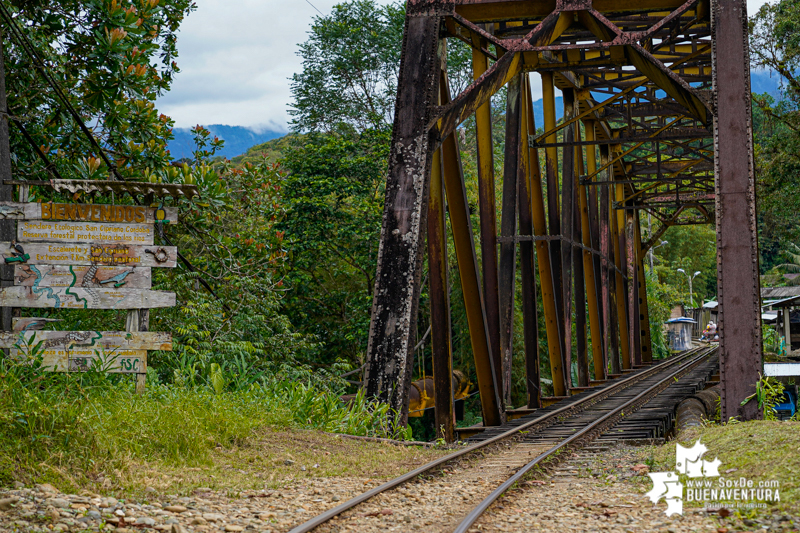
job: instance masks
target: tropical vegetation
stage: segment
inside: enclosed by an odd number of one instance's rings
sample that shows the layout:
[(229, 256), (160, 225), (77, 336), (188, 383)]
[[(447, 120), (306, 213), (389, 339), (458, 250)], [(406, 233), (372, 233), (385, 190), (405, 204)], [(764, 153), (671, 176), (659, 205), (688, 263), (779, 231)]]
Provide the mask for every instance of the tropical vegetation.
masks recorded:
[[(340, 377), (364, 364), (402, 36), (404, 10), (400, 2), (382, 6), (371, 0), (346, 0), (315, 20), (300, 52), (303, 69), (292, 78), (292, 133), (230, 160), (216, 156), (224, 143), (199, 126), (193, 130), (196, 148), (192, 158), (174, 162), (166, 148), (174, 122), (156, 110), (155, 98), (167, 91), (179, 71), (176, 42), (181, 22), (197, 7), (189, 0), (147, 0), (140, 2), (64, 0), (3, 3), (20, 34), (3, 36), (14, 176), (22, 179), (47, 180), (52, 178), (123, 179), (197, 184), (202, 199), (177, 201), (181, 223), (166, 229), (166, 236), (186, 257), (176, 270), (156, 269), (153, 286), (177, 292), (179, 306), (151, 313), (150, 330), (174, 332), (174, 351), (153, 353), (149, 362), (147, 394), (136, 402), (177, 406), (193, 398), (213, 411), (253, 413), (275, 412), (263, 422), (376, 435), (398, 435), (394, 426), (377, 423), (386, 408), (363, 400), (345, 405), (338, 398), (357, 389)], [(797, 73), (800, 0), (785, 0), (764, 6), (751, 22), (753, 67), (770, 69), (786, 81), (780, 98), (754, 94), (754, 128), (760, 200), (758, 217), (763, 271), (789, 264), (800, 225), (797, 196), (800, 92)], [(23, 443), (47, 442), (58, 448), (82, 433), (104, 432), (106, 421), (76, 413), (102, 396), (105, 411), (115, 413), (135, 397), (126, 376), (62, 376), (35, 374), (6, 360), (0, 370), (0, 411), (13, 429), (13, 446), (0, 449), (0, 461), (13, 461), (25, 453)], [(652, 272), (648, 276), (653, 336), (658, 354), (666, 354), (661, 325), (675, 304), (689, 304), (688, 280), (677, 269), (700, 273), (693, 281), (693, 296), (698, 303), (716, 298), (715, 231), (710, 227), (674, 227), (664, 235), (665, 244), (654, 251)], [(474, 376), (468, 329), (458, 282), (451, 291), (454, 366)], [(52, 312), (41, 315), (64, 319), (58, 329), (105, 329), (123, 326), (124, 312)], [(469, 120), (459, 131), (469, 203), (477, 205), (475, 130)], [(454, 92), (470, 82), (470, 55), (466, 46), (452, 45), (447, 54)], [(202, 420), (199, 440), (237, 439), (253, 425), (213, 428), (216, 418)], [(62, 197), (45, 187), (34, 187), (32, 199), (111, 202), (111, 197)], [(512, 370), (512, 404), (521, 405), (526, 394), (521, 360)], [(430, 347), (420, 341), (414, 366), (420, 375), (431, 374)], [(423, 287), (416, 341), (426, 339), (428, 298)], [(504, 131), (503, 104), (492, 106), (495, 133)], [(541, 367), (546, 384), (549, 370), (541, 322)], [(496, 165), (502, 171), (502, 135), (498, 134)], [(86, 440), (87, 450), (120, 444)], [(514, 346), (523, 350), (522, 328), (517, 326)], [(148, 434), (140, 432), (129, 444), (136, 447)], [(162, 453), (177, 455), (180, 443)], [(451, 248), (449, 265), (457, 264)], [(514, 315), (521, 327), (521, 308)]]

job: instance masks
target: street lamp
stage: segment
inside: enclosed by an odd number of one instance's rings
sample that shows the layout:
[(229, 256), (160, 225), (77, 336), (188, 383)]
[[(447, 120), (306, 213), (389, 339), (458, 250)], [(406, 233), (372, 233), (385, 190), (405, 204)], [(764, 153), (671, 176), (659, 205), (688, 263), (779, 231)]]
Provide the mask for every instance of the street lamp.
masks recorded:
[(693, 275), (690, 276), (684, 269), (680, 268), (676, 270), (686, 275), (688, 279), (690, 295), (690, 306), (694, 307), (693, 297), (692, 282), (695, 277), (701, 273), (700, 271), (695, 271)]
[(649, 259), (650, 271), (651, 275), (653, 274), (654, 270), (654, 250), (660, 247), (668, 244), (668, 241), (662, 240), (658, 245), (651, 247), (649, 251), (648, 250)]

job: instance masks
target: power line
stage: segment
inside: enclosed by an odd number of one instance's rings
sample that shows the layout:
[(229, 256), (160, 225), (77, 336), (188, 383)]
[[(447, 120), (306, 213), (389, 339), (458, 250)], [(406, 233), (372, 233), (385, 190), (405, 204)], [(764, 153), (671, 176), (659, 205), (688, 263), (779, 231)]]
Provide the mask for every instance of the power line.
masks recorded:
[(305, 0), (306, 2), (318, 12), (322, 15), (324, 16), (326, 15), (315, 6), (309, 1), (311, 0)]
[[(93, 147), (96, 154), (102, 158), (114, 176), (118, 179), (122, 179), (115, 164), (111, 162), (97, 140), (85, 124), (79, 114), (72, 105), (68, 98), (55, 79), (49, 75), (45, 62), (22, 31), (17, 25), (10, 13), (0, 0), (0, 18), (4, 19), (10, 29), (10, 34), (31, 59), (43, 78), (53, 90), (58, 98), (77, 123), (81, 130), (88, 138)], [(191, 272), (198, 274), (198, 280), (221, 304), (226, 311), (231, 315), (231, 309), (202, 276), (199, 270), (192, 265), (190, 261), (178, 251), (177, 256)], [(21, 122), (13, 117), (9, 117), (19, 128), (23, 135), (34, 148), (37, 154), (46, 163), (46, 169), (59, 179), (63, 179), (53, 165), (24, 128)], [(169, 247), (174, 245), (165, 234), (160, 235)], [(141, 205), (137, 197), (131, 194), (132, 198), (137, 205)], [(7, 109), (3, 114), (9, 115)]]
[(45, 62), (27, 37), (17, 24), (4, 4), (0, 1), (0, 15), (5, 21), (10, 31), (10, 35), (27, 54), (44, 79), (53, 90), (57, 98), (76, 122), (80, 129), (88, 139), (94, 151), (106, 164), (113, 178), (122, 179), (115, 164), (111, 162), (97, 140), (85, 124), (79, 114), (72, 105), (69, 99), (54, 78), (49, 75)]

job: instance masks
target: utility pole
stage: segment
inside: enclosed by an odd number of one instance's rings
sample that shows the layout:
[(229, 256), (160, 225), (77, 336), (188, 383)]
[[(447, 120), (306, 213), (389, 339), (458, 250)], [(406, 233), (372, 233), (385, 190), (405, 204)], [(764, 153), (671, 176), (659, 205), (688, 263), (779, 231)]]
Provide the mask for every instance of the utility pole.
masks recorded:
[[(6, 185), (5, 181), (12, 179), (10, 149), (9, 121), (5, 77), (3, 49), (4, 35), (0, 27), (0, 201), (12, 201), (13, 186)], [(0, 266), (0, 286), (5, 287), (13, 285), (13, 279), (14, 267), (3, 262)], [(14, 237), (15, 222), (11, 220), (2, 220), (0, 224), (0, 241), (12, 241)], [(0, 313), (0, 331), (11, 331), (12, 307), (3, 307)]]
[(654, 271), (654, 250), (662, 246), (669, 244), (668, 241), (662, 240), (658, 245), (652, 246), (648, 252), (650, 270), (651, 276)]

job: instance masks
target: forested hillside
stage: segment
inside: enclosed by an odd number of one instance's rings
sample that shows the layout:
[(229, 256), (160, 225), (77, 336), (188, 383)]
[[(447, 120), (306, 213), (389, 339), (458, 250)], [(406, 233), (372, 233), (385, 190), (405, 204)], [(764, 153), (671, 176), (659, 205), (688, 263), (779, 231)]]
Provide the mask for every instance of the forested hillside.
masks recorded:
[[(284, 132), (273, 131), (268, 129), (258, 130), (237, 126), (214, 124), (213, 125), (203, 126), (214, 136), (224, 141), (224, 146), (217, 152), (217, 156), (231, 158), (242, 155), (253, 146), (262, 144), (270, 140), (283, 136)], [(173, 128), (172, 133), (173, 138), (169, 142), (167, 146), (172, 158), (176, 160), (191, 158), (195, 145), (192, 133), (190, 128)]]

